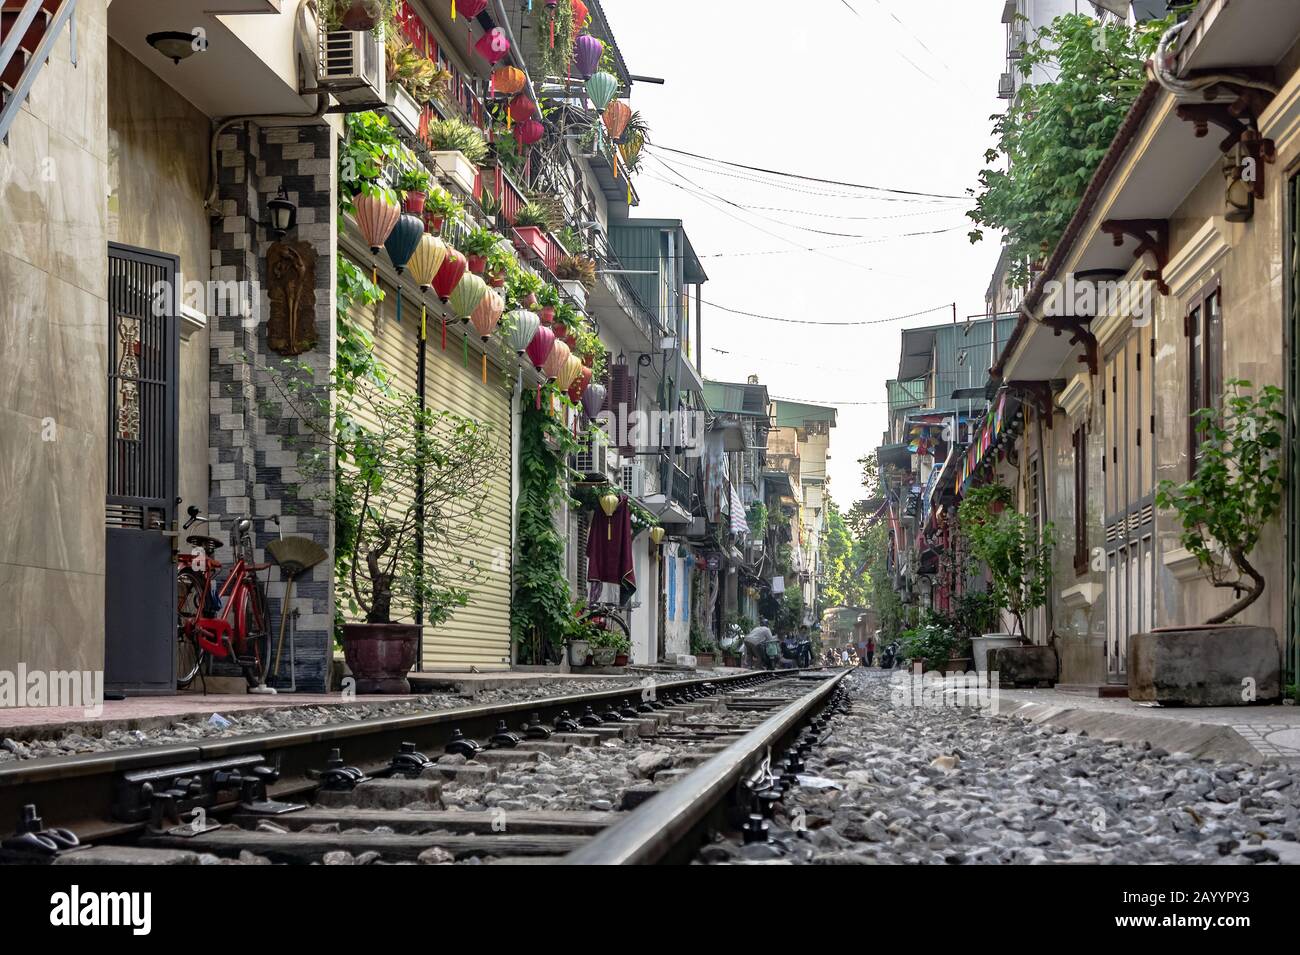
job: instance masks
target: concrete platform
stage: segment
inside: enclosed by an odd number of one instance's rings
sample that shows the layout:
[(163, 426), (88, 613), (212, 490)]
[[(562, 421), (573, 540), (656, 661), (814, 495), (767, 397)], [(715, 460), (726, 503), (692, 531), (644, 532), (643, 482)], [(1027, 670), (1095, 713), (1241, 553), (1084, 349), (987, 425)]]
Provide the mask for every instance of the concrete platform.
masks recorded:
[(1085, 729), (1090, 736), (1140, 743), (1146, 742), (1173, 752), (1184, 752), (1208, 758), (1261, 762), (1273, 760), (1300, 764), (1300, 707), (1292, 705), (1268, 705), (1220, 707), (1183, 707), (1155, 706), (1121, 698), (1100, 698), (1048, 690), (999, 690), (999, 712), (1077, 732)]

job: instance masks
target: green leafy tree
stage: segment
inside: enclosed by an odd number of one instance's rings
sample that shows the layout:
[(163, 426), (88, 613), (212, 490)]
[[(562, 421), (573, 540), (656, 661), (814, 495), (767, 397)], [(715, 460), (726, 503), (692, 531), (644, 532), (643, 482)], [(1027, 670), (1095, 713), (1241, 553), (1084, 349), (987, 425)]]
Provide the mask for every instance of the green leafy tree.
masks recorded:
[(823, 603), (827, 606), (866, 606), (869, 600), (866, 582), (858, 572), (861, 564), (855, 560), (857, 550), (856, 543), (838, 506), (828, 495), (825, 504), (827, 522), (821, 543), (821, 564), (824, 574), (820, 591)]
[[(972, 242), (982, 240), (985, 228), (1005, 232), (1012, 266), (1010, 278), (1017, 287), (1028, 284), (1028, 264), (1041, 259), (1055, 246), (1076, 209), (1098, 165), (1145, 82), (1144, 63), (1173, 17), (1136, 26), (1108, 25), (1103, 30), (1098, 21), (1085, 15), (1069, 14), (1057, 18), (1026, 43), (1017, 67), (1026, 80), (1007, 113), (991, 116), (997, 145), (984, 155), (989, 167), (980, 172), (975, 208), (966, 214), (978, 225), (969, 233)], [(1036, 83), (1027, 80), (1045, 75), (1053, 79)]]
[(1259, 599), (1265, 588), (1265, 579), (1248, 559), (1267, 523), (1280, 511), (1283, 486), (1280, 456), (1286, 422), (1281, 389), (1265, 385), (1252, 395), (1245, 390), (1253, 387), (1250, 381), (1237, 379), (1228, 381), (1221, 408), (1202, 408), (1195, 413), (1199, 438), (1194, 478), (1180, 485), (1164, 480), (1157, 486), (1156, 506), (1175, 509), (1182, 522), (1181, 542), (1211, 574), (1214, 587), (1231, 588), (1238, 599), (1229, 607), (1205, 621), (1210, 624), (1226, 623)]
[(959, 506), (958, 516), (973, 558), (986, 567), (990, 577), (989, 593), (1000, 608), (1004, 608), (1015, 618), (1015, 634), (1024, 635), (1024, 616), (1046, 603), (1051, 577), (1052, 525), (1047, 523), (1039, 531), (1030, 517), (1013, 510), (1014, 503), (1011, 489), (998, 483), (969, 490)]

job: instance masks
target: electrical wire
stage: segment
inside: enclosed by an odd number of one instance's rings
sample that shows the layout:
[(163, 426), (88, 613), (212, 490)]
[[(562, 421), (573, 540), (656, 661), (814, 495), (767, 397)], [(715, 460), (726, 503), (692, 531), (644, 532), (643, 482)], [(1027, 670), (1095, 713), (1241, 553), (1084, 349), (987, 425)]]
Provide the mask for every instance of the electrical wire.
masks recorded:
[(952, 304), (948, 303), (928, 309), (890, 318), (836, 322), (771, 316), (733, 308), (705, 299), (701, 299), (702, 303), (725, 312), (751, 318), (789, 324), (795, 324), (848, 327), (886, 324), (934, 313), (941, 310), (951, 310)]

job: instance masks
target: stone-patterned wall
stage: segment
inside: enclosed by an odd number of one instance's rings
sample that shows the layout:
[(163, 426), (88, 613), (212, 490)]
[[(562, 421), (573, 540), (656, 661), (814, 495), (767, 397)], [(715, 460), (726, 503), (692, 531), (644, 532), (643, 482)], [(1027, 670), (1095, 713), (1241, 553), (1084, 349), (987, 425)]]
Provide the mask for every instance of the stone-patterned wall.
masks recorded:
[[(266, 203), (282, 188), (298, 207), (298, 228), (286, 238), (308, 242), (316, 249), (316, 348), (291, 360), (310, 369), (319, 394), (326, 393), (335, 344), (333, 307), (335, 202), (331, 173), (335, 162), (333, 131), (325, 124), (262, 128), (244, 123), (221, 132), (218, 144), (220, 218), (213, 225), (212, 278), (215, 282), (257, 282), (256, 288), (246, 287), (244, 308), (223, 308), (210, 325), (209, 447), (211, 470), (209, 509), (225, 516), (252, 513), (259, 561), (269, 560), (264, 547), (278, 533), (268, 517), (279, 514), (284, 534), (307, 536), (333, 552), (332, 522), (321, 499), (333, 486), (328, 477), (311, 482), (299, 462), (313, 447), (313, 435), (266, 369), (280, 369), (285, 359), (268, 349), (266, 329), (270, 311), (266, 285), (266, 251), (272, 240), (259, 224), (267, 219)], [(319, 692), (326, 689), (332, 648), (333, 612), (333, 562), (328, 559), (295, 580), (292, 609), (297, 610), (296, 673), (298, 690)], [(277, 567), (271, 567), (268, 594), (274, 646), (279, 631), (284, 582)], [(271, 684), (282, 688), (289, 683), (289, 648), (286, 636), (280, 678)], [(228, 545), (217, 557), (225, 561), (232, 556)], [(218, 536), (229, 538), (228, 522)]]

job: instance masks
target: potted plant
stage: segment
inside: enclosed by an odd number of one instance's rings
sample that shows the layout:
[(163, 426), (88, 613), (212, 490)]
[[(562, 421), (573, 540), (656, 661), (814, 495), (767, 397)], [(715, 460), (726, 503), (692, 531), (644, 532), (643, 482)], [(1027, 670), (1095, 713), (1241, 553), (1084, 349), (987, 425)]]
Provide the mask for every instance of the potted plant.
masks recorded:
[(397, 189), (405, 194), (403, 202), (405, 211), (418, 216), (422, 214), (426, 204), (431, 177), (427, 170), (418, 165), (414, 165), (400, 172), (397, 183)]
[(445, 222), (449, 220), (455, 220), (463, 210), (462, 204), (446, 190), (439, 187), (433, 187), (426, 197), (424, 209), (426, 228), (433, 233), (440, 233)]
[(930, 615), (922, 625), (902, 632), (902, 648), (903, 656), (913, 663), (921, 663), (925, 671), (944, 671), (953, 649), (957, 643), (957, 637), (941, 618)]
[(520, 248), (530, 250), (540, 259), (545, 259), (547, 247), (546, 231), (552, 227), (549, 211), (537, 202), (530, 201), (521, 207), (516, 214), (514, 228)]
[[(1280, 456), (1286, 425), (1282, 390), (1265, 385), (1252, 394), (1250, 381), (1238, 379), (1227, 381), (1220, 408), (1199, 409), (1194, 417), (1199, 440), (1194, 475), (1182, 484), (1162, 480), (1154, 498), (1159, 509), (1175, 511), (1181, 526), (1180, 541), (1214, 588), (1232, 590), (1235, 600), (1200, 626), (1164, 627), (1129, 638), (1129, 696), (1136, 700), (1208, 706), (1231, 705), (1277, 699), (1281, 693), (1280, 647), (1273, 628), (1231, 623), (1262, 596), (1267, 581), (1249, 558), (1265, 528), (1282, 505), (1284, 486)], [(1252, 692), (1246, 693), (1244, 679), (1249, 678)]]
[(472, 196), (479, 166), (487, 156), (487, 144), (479, 130), (465, 121), (454, 117), (429, 123), (427, 136), (429, 147), (433, 154), (439, 172), (455, 182), (465, 194)]
[[(492, 428), (451, 412), (426, 409), (418, 397), (392, 387), (376, 375), (359, 372), (354, 363), (335, 371), (333, 386), (326, 398), (302, 375), (272, 373), (272, 379), (320, 442), (303, 466), (314, 477), (332, 473), (335, 486), (322, 497), (334, 520), (339, 635), (347, 663), (362, 693), (409, 693), (406, 674), (415, 661), (423, 627), (436, 627), (467, 603), (479, 569), (461, 557), (478, 533), (479, 518), (492, 476), (502, 468), (499, 440)], [(410, 621), (418, 610), (424, 626)], [(415, 517), (425, 515), (421, 531)]]
[(537, 294), (545, 284), (539, 275), (520, 267), (510, 278), (508, 284), (510, 301), (516, 307), (532, 309), (537, 303)]
[[(971, 639), (976, 669), (984, 673), (988, 668), (988, 652), (1001, 647), (1020, 647), (1024, 642), (1024, 617), (1047, 602), (1051, 577), (1052, 525), (1046, 524), (1039, 532), (1030, 517), (1013, 510), (1012, 489), (998, 483), (968, 490), (958, 509), (959, 521), (973, 560), (987, 570), (990, 578), (989, 592), (997, 607), (1005, 609), (1013, 619), (1012, 633), (986, 633)], [(1050, 652), (1054, 660), (1054, 649), (1045, 646), (1033, 652)]]
[(714, 665), (716, 658), (716, 645), (712, 638), (705, 635), (701, 632), (692, 632), (691, 639), (691, 652), (696, 658), (697, 667), (704, 668), (710, 668)]
[(542, 288), (537, 293), (537, 298), (539, 317), (542, 324), (549, 326), (553, 324), (556, 308), (562, 303), (558, 291), (554, 286), (544, 283)]
[(594, 289), (596, 282), (596, 263), (586, 256), (567, 255), (560, 258), (555, 273), (565, 291), (577, 302), (579, 308), (585, 308), (586, 294)]
[(373, 30), (383, 24), (392, 23), (396, 11), (398, 0), (318, 0), (319, 19), (325, 32), (347, 31), (352, 32), (365, 32)]
[(426, 103), (442, 95), (450, 78), (450, 73), (419, 52), (413, 44), (401, 37), (399, 31), (385, 33), (385, 64), (387, 76), (386, 93), (387, 101), (400, 123), (412, 134), (418, 134), (422, 114)]
[(469, 271), (481, 275), (486, 271), (488, 255), (497, 247), (497, 234), (487, 227), (478, 227), (465, 234), (459, 245), (459, 249), (467, 258)]
[(503, 240), (494, 244), (487, 254), (486, 275), (489, 284), (494, 288), (501, 288), (505, 286), (508, 275), (512, 269), (518, 270), (518, 266), (513, 254), (512, 247)]

